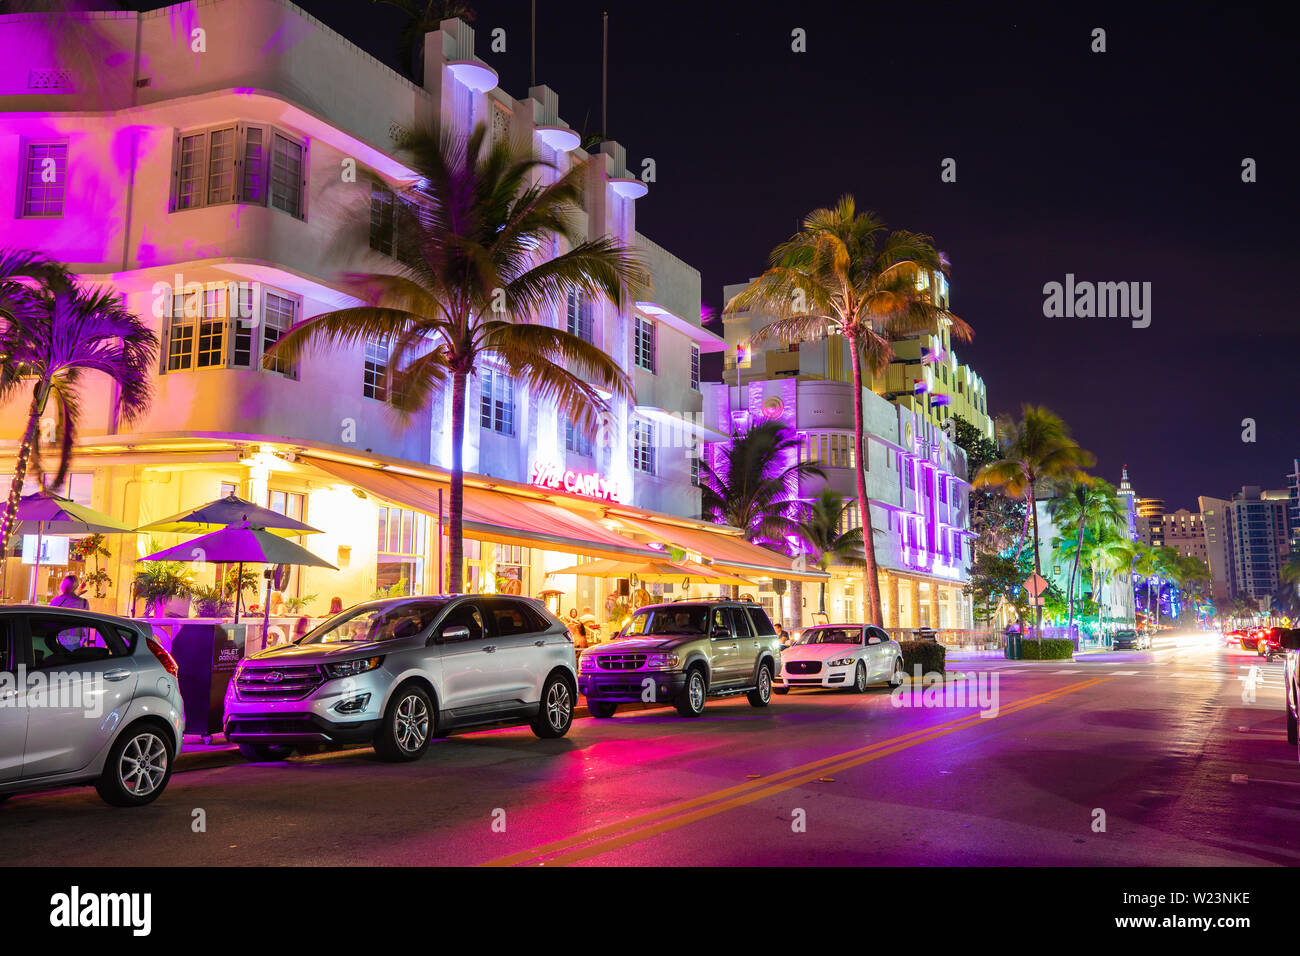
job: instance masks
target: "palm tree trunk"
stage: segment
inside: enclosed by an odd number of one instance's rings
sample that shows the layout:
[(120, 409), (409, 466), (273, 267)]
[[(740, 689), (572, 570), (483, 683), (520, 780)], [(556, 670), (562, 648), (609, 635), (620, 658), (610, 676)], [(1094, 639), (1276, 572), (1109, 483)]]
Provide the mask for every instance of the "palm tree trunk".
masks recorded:
[(854, 429), (856, 450), (855, 461), (856, 490), (862, 526), (865, 563), (864, 572), (864, 623), (884, 624), (881, 597), (874, 546), (874, 531), (871, 520), (870, 503), (866, 493), (865, 474), (866, 465), (864, 459), (868, 452), (864, 444), (864, 418), (862, 398), (862, 378), (861, 357), (855, 336), (846, 336), (850, 348), (853, 386)]
[(10, 490), (3, 516), (0, 520), (0, 564), (7, 565), (6, 555), (10, 537), (15, 524), (16, 513), (27, 473), (32, 447), (37, 438), (40, 418), (48, 398), (48, 390), (44, 383), (39, 383), (33, 393), (33, 397), (29, 407), (29, 417), (19, 448)]
[(820, 590), (819, 601), (819, 612), (824, 614), (826, 611), (826, 605), (825, 601), (826, 595), (826, 584), (824, 580), (819, 583)]
[(452, 463), (449, 500), (448, 529), (448, 557), (449, 561), (448, 594), (458, 594), (463, 592), (463, 504), (464, 498), (463, 449), (466, 407), (467, 371), (458, 367), (453, 371), (451, 423), (451, 441)]
[(790, 623), (792, 628), (797, 629), (802, 628), (803, 597), (802, 592), (803, 580), (791, 580), (789, 584), (790, 606)]
[[(1035, 574), (1041, 576), (1041, 566), (1039, 540), (1039, 523), (1037, 514), (1034, 481), (1032, 476), (1027, 487), (1027, 497), (1028, 507), (1032, 515), (1033, 531), (1033, 549)], [(1040, 603), (1036, 604), (1036, 639), (1041, 640), (1041, 631), (1042, 621), (1044, 592), (1039, 598)]]
[(1078, 574), (1081, 554), (1084, 529), (1085, 511), (1081, 509), (1079, 520), (1079, 529), (1076, 546), (1076, 553), (1071, 573), (1069, 585), (1069, 599), (1067, 625), (1067, 629), (1072, 626), (1075, 595), (1075, 579)]

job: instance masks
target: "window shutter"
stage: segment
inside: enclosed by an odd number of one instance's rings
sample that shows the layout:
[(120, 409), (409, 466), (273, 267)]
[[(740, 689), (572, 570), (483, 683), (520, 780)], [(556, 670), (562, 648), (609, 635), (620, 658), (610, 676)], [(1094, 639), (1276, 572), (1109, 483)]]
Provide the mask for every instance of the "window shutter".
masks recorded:
[(166, 312), (162, 318), (162, 325), (159, 338), (160, 342), (159, 355), (159, 375), (166, 374), (169, 358), (169, 350), (173, 305), (172, 295), (168, 294), (167, 300), (168, 304)]
[(179, 192), (179, 181), (181, 157), (181, 132), (177, 129), (174, 134), (173, 158), (172, 166), (170, 206), (169, 211), (176, 212)]
[(308, 172), (310, 157), (310, 141), (307, 137), (302, 142), (302, 157), (300, 171), (300, 181), (299, 218), (306, 222), (307, 219), (307, 201), (308, 195), (307, 190)]

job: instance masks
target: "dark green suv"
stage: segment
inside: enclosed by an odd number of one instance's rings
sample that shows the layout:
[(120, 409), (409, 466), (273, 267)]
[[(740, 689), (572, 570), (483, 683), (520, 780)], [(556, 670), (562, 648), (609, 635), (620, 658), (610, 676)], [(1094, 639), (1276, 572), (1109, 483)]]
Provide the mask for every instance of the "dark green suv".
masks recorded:
[(779, 667), (779, 639), (763, 608), (758, 604), (730, 600), (674, 602), (641, 607), (615, 639), (584, 652), (579, 663), (579, 690), (587, 699), (590, 713), (596, 717), (611, 717), (621, 702), (672, 703), (683, 717), (697, 717), (703, 712), (707, 698), (746, 694), (751, 705), (764, 708), (771, 700), (772, 680)]

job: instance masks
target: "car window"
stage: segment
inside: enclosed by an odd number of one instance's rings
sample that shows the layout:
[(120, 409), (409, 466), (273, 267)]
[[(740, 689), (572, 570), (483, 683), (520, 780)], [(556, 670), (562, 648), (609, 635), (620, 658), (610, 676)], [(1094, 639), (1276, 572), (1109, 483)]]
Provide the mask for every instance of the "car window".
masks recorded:
[(638, 611), (633, 617), (624, 632), (626, 635), (691, 634), (703, 634), (706, 629), (706, 610), (697, 605), (646, 608)]
[(548, 625), (533, 609), (528, 607), (521, 602), (505, 600), (496, 600), (487, 602), (487, 609), (492, 618), (496, 634), (501, 637), (524, 633), (534, 633), (548, 629)]
[(711, 627), (713, 635), (717, 636), (720, 631), (726, 630), (730, 630), (731, 626), (727, 609), (720, 607), (716, 607), (712, 609), (711, 620)]
[(771, 636), (775, 635), (776, 631), (771, 621), (762, 608), (751, 607), (746, 609), (754, 633), (760, 637)]
[(748, 621), (748, 616), (743, 608), (734, 607), (729, 609), (732, 622), (732, 631), (733, 635), (741, 638), (751, 637), (751, 633)]
[(483, 614), (474, 601), (464, 601), (453, 607), (442, 621), (440, 627), (441, 631), (456, 626), (464, 626), (469, 630), (470, 640), (481, 640), (485, 634), (485, 624)]
[(863, 644), (862, 628), (852, 627), (817, 627), (805, 630), (799, 642), (805, 644)]
[(0, 672), (14, 672), (16, 668), (16, 662), (14, 658), (14, 650), (11, 636), (10, 620), (6, 618), (0, 618)]
[(441, 602), (419, 602), (392, 605), (360, 606), (349, 609), (325, 621), (309, 632), (296, 643), (303, 644), (362, 643), (414, 637), (426, 628), (445, 604)]
[(890, 640), (888, 633), (879, 627), (873, 626), (869, 626), (866, 630), (868, 638), (875, 637), (883, 641), (881, 642)]
[(118, 630), (88, 619), (61, 615), (32, 614), (28, 618), (29, 661), (34, 669), (69, 667), (82, 663), (130, 656), (134, 642)]

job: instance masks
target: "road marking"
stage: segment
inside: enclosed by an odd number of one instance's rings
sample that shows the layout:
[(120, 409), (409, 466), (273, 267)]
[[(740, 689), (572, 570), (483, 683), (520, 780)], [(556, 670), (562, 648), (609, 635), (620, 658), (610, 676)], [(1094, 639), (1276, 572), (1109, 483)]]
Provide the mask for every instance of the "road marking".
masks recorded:
[(1103, 676), (1082, 681), (1028, 697), (1001, 707), (996, 717), (986, 718), (974, 714), (916, 730), (882, 741), (778, 772), (764, 779), (751, 781), (645, 812), (617, 823), (608, 824), (480, 864), (486, 866), (510, 866), (528, 862), (549, 865), (565, 865), (621, 847), (767, 797), (964, 729), (1051, 701), (1109, 680)]
[(1077, 674), (1082, 672), (1078, 669), (1062, 669), (1050, 673), (1054, 675), (1071, 674)]
[(1125, 670), (1121, 671), (1117, 671), (1111, 672), (1110, 676), (1131, 676), (1138, 675), (1140, 671), (1130, 670)]
[(1287, 781), (1250, 777), (1245, 774), (1231, 774), (1230, 781), (1234, 784), (1246, 784), (1251, 783), (1270, 784), (1289, 787), (1300, 787), (1300, 781)]

